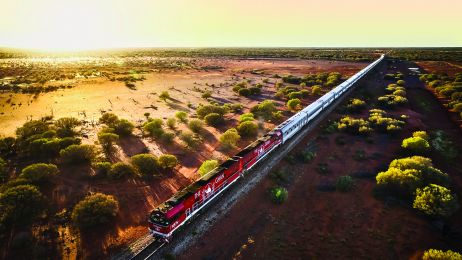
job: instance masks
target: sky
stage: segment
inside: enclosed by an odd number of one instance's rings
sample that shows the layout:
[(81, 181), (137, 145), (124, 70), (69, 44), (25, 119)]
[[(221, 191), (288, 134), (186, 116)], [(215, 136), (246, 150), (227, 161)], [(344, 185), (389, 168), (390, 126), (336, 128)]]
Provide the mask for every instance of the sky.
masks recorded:
[(0, 47), (7, 47), (52, 50), (73, 50), (128, 47), (398, 47), (421, 46), (436, 47), (462, 46), (462, 0), (389, 0), (385, 1), (369, 0), (187, 0), (0, 0)]

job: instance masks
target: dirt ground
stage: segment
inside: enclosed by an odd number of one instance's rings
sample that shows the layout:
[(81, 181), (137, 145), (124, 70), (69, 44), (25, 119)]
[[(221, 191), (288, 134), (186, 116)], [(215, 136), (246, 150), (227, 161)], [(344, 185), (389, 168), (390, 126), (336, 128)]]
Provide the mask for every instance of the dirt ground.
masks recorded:
[[(419, 82), (417, 76), (407, 76), (409, 106), (388, 112), (396, 116), (403, 114), (411, 117), (399, 136), (392, 137), (382, 134), (374, 134), (368, 139), (341, 133), (325, 134), (321, 127), (308, 136), (295, 148), (295, 152), (310, 146), (316, 145), (316, 158), (308, 164), (283, 162), (276, 168), (289, 172), (292, 177), (287, 187), (289, 194), (288, 199), (281, 205), (276, 205), (270, 201), (269, 190), (274, 185), (272, 179), (268, 177), (238, 203), (228, 214), (197, 240), (196, 244), (177, 258), (182, 259), (410, 259), (417, 259), (427, 248), (450, 249), (462, 252), (462, 214), (461, 210), (448, 220), (452, 236), (444, 236), (438, 227), (407, 204), (392, 199), (384, 201), (374, 198), (375, 174), (387, 167), (391, 160), (401, 157), (400, 145), (403, 138), (408, 137), (416, 130), (444, 130), (459, 148), (462, 143), (462, 134), (457, 125), (452, 122), (446, 111), (433, 95)], [(454, 182), (454, 189), (460, 199), (462, 195), (462, 155), (459, 151), (458, 158), (448, 163), (439, 155), (433, 152), (430, 156), (435, 166), (448, 173)], [(384, 87), (391, 82), (380, 80), (377, 75), (361, 83), (354, 95), (361, 98), (371, 97), (375, 99), (384, 93)], [(368, 177), (356, 178), (355, 188), (347, 193), (319, 190), (319, 186), (335, 183), (336, 178), (343, 175), (364, 176)], [(398, 63), (393, 71), (384, 65), (382, 74), (400, 71), (406, 74), (408, 67), (415, 67), (415, 64)], [(322, 175), (317, 169), (320, 163), (326, 163), (329, 170)], [(353, 158), (357, 151), (364, 151), (366, 155), (365, 161)], [(338, 118), (341, 114), (333, 113), (326, 121)], [(422, 102), (432, 108), (428, 112)], [(344, 144), (339, 144), (338, 139), (344, 140)]]

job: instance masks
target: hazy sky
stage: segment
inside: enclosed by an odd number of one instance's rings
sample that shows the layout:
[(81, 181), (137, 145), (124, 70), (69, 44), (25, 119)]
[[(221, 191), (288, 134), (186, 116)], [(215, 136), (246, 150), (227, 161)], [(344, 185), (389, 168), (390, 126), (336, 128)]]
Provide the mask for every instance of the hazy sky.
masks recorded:
[(28, 0), (0, 0), (0, 46), (68, 50), (113, 47), (194, 47), (198, 46), (277, 47), (407, 46), (462, 46), (462, 0), (388, 0), (384, 1), (372, 0), (222, 0)]

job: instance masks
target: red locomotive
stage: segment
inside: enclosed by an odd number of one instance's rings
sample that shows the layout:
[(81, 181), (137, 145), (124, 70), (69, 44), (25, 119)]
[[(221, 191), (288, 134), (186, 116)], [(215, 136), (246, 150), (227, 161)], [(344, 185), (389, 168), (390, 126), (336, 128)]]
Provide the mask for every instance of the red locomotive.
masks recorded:
[(152, 235), (166, 239), (170, 237), (174, 231), (182, 225), (202, 208), (215, 198), (219, 194), (233, 183), (243, 174), (274, 149), (282, 143), (282, 135), (280, 130), (274, 130), (251, 144), (210, 172), (205, 175), (197, 181), (176, 194), (171, 198), (152, 211), (149, 218), (149, 229)]

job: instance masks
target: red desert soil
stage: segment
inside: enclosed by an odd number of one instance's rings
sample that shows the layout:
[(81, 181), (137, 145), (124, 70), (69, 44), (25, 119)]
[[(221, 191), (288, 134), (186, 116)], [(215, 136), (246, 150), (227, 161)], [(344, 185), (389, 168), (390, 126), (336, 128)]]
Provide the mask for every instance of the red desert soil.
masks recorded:
[[(374, 178), (358, 178), (354, 189), (347, 193), (318, 191), (318, 184), (335, 183), (336, 177), (344, 175), (353, 175), (358, 172), (375, 173), (386, 168), (390, 161), (400, 157), (400, 146), (402, 138), (410, 136), (413, 131), (443, 129), (450, 135), (455, 144), (462, 145), (462, 136), (457, 126), (450, 121), (446, 112), (433, 96), (412, 75), (405, 78), (408, 83), (409, 106), (388, 113), (397, 116), (404, 114), (411, 116), (402, 132), (396, 138), (381, 134), (372, 134), (373, 143), (368, 142), (362, 137), (338, 133), (322, 135), (322, 129), (318, 128), (296, 147), (295, 152), (304, 149), (311, 141), (317, 145), (317, 157), (309, 164), (281, 162), (277, 169), (286, 171), (294, 178), (288, 187), (289, 197), (282, 205), (276, 205), (270, 201), (269, 190), (274, 184), (269, 176), (234, 206), (232, 210), (212, 227), (178, 258), (183, 259), (350, 259), (356, 258), (403, 259), (419, 256), (423, 250), (430, 248), (446, 248), (451, 247), (462, 251), (462, 245), (456, 241), (446, 240), (438, 229), (429, 221), (406, 204), (391, 200), (384, 201), (373, 198)], [(447, 164), (439, 155), (431, 154), (435, 166), (450, 174), (454, 182), (455, 190), (460, 198), (462, 194), (462, 156), (459, 152), (458, 158)], [(377, 80), (378, 76), (361, 84), (355, 95), (364, 98), (361, 94), (371, 92), (374, 99), (384, 93), (383, 88), (391, 82)], [(460, 233), (462, 229), (462, 211), (460, 211), (447, 222)], [(428, 113), (421, 110), (416, 104), (416, 94), (432, 104), (432, 111)], [(353, 156), (357, 150), (364, 150), (367, 157), (365, 161), (354, 160)], [(319, 163), (327, 163), (330, 172), (326, 174), (320, 174), (316, 169)], [(399, 64), (397, 70), (407, 72), (407, 68), (416, 64)], [(346, 143), (342, 145), (337, 144), (335, 139), (342, 135)], [(334, 113), (326, 120), (334, 120), (341, 115)], [(384, 73), (392, 73), (397, 71), (386, 71), (384, 65)]]
[(415, 62), (427, 73), (436, 73), (438, 74), (445, 73), (450, 76), (453, 76), (454, 74), (462, 72), (462, 63), (455, 62), (439, 61), (421, 61), (419, 62)]

